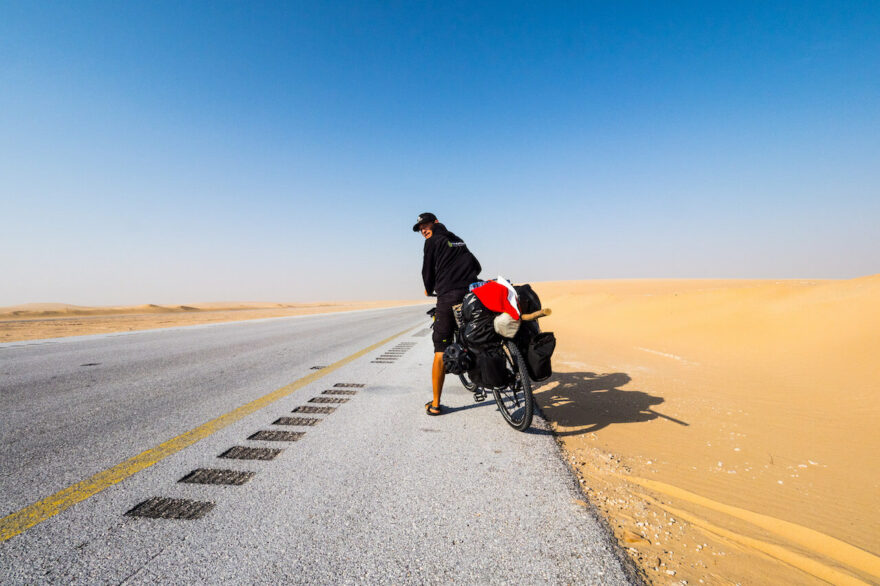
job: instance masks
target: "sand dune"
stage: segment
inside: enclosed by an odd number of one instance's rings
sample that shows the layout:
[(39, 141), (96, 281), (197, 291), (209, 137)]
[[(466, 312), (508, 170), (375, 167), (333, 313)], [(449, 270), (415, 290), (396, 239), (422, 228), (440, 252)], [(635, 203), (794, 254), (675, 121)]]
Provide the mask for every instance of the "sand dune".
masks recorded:
[(334, 307), (340, 305), (347, 305), (360, 302), (288, 303), (250, 302), (210, 302), (185, 305), (168, 305), (146, 304), (134, 306), (103, 306), (95, 307), (81, 306), (59, 303), (36, 303), (13, 306), (0, 307), (0, 320), (14, 318), (24, 319), (34, 318), (98, 315), (134, 315), (148, 313), (171, 313), (189, 311), (225, 311), (271, 309), (292, 309), (322, 307)]
[(0, 319), (18, 318), (20, 319), (96, 315), (118, 315), (125, 314), (130, 315), (148, 313), (168, 313), (180, 311), (198, 310), (194, 307), (184, 306), (164, 306), (149, 304), (134, 306), (89, 307), (58, 303), (36, 303), (14, 306), (0, 307)]
[(793, 583), (880, 581), (880, 477), (877, 473), (880, 455), (880, 275), (845, 281), (598, 281), (543, 283), (534, 287), (555, 313), (542, 324), (557, 334), (556, 376), (537, 393), (546, 415), (552, 419), (570, 458), (622, 543), (655, 581)]
[(184, 305), (165, 305), (147, 304), (135, 306), (113, 307), (88, 307), (57, 303), (41, 304), (29, 304), (0, 308), (0, 342), (16, 341), (191, 325), (220, 322), (376, 308), (425, 303), (423, 300), (391, 300), (393, 301), (290, 303), (245, 302), (213, 302)]
[(13, 306), (0, 307), (0, 318), (5, 318), (10, 316), (19, 317), (27, 317), (51, 315), (57, 315), (82, 311), (88, 311), (94, 309), (89, 307), (60, 303), (31, 303)]

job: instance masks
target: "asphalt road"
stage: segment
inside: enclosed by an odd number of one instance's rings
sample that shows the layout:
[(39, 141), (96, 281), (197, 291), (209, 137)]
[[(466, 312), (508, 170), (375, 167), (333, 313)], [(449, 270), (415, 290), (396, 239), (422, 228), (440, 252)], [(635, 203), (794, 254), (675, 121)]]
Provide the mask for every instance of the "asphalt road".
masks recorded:
[[(0, 543), (0, 582), (7, 584), (64, 583), (415, 583), (476, 583), (629, 584), (618, 551), (583, 499), (540, 417), (528, 434), (515, 432), (505, 424), (491, 399), (479, 404), (450, 376), (443, 401), (452, 411), (440, 417), (426, 417), (423, 406), (430, 397), (431, 342), (423, 307), (392, 309), (253, 321), (0, 345), (0, 517), (0, 531), (22, 530)], [(214, 504), (204, 516), (196, 520), (137, 518), (125, 513), (154, 496)], [(198, 468), (252, 472), (242, 485), (189, 484), (178, 481)], [(234, 446), (282, 449), (273, 460), (237, 460), (217, 457)], [(247, 438), (262, 430), (305, 432), (297, 441), (266, 441)], [(67, 488), (77, 503), (55, 514), (45, 513)], [(315, 426), (272, 424), (283, 416), (320, 418)], [(291, 413), (301, 407), (336, 407), (328, 414)], [(88, 497), (90, 484), (113, 475), (107, 488)], [(346, 362), (349, 357), (384, 340), (384, 344)], [(349, 399), (343, 403), (315, 403), (314, 399)], [(354, 395), (324, 394), (324, 390), (350, 390)], [(177, 445), (194, 434), (202, 434), (187, 447)], [(124, 463), (142, 456), (139, 469)]]

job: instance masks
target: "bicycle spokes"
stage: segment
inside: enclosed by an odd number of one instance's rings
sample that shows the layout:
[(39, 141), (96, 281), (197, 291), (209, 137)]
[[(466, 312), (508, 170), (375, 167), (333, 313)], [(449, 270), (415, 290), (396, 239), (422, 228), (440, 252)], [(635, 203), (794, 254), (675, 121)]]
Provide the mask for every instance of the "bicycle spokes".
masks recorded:
[(493, 388), (493, 393), (499, 408), (506, 421), (515, 429), (523, 431), (531, 424), (533, 412), (533, 401), (531, 389), (531, 382), (526, 371), (524, 360), (520, 352), (513, 343), (508, 341), (503, 344), (506, 352), (510, 378), (508, 384), (501, 388)]

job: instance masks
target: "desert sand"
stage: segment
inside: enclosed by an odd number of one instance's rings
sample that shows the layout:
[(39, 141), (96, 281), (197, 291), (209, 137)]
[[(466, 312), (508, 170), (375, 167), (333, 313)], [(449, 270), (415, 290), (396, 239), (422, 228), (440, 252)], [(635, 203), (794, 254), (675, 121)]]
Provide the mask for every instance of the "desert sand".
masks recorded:
[(291, 304), (250, 302), (219, 302), (164, 306), (152, 305), (113, 307), (88, 307), (56, 303), (28, 304), (16, 306), (0, 307), (0, 342), (6, 342), (182, 326), (221, 322), (379, 308), (426, 303), (423, 299), (398, 301), (363, 301)]
[[(880, 275), (876, 276), (843, 281), (636, 280), (533, 283), (534, 288), (555, 314), (542, 320), (542, 327), (558, 335), (553, 378), (537, 387), (536, 396), (588, 498), (582, 506), (595, 507), (649, 582), (657, 584), (845, 584), (880, 583)], [(0, 308), (0, 341), (6, 341), (400, 305), (407, 301), (333, 304), (201, 304), (174, 307), (94, 308), (52, 305)]]
[(777, 281), (640, 280), (537, 283), (532, 286), (555, 314), (541, 321), (543, 329), (556, 332), (555, 375), (535, 393), (589, 499), (603, 513), (616, 537), (652, 584), (819, 584), (880, 583), (880, 291), (880, 275), (840, 281), (793, 280)]

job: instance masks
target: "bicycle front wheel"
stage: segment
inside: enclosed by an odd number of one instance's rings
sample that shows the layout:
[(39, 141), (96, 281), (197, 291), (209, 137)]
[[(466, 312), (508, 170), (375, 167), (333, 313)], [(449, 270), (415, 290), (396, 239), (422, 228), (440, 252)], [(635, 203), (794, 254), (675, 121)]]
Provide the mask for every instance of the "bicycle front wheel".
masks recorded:
[(502, 415), (511, 427), (522, 432), (532, 424), (534, 405), (531, 383), (523, 357), (514, 343), (509, 340), (505, 340), (503, 346), (507, 360), (507, 366), (512, 382), (505, 387), (491, 389)]

